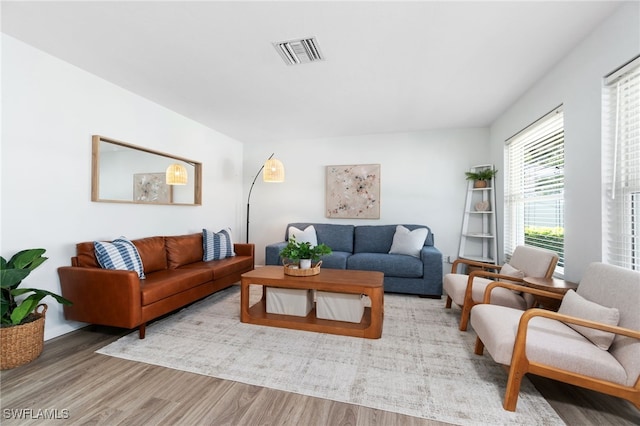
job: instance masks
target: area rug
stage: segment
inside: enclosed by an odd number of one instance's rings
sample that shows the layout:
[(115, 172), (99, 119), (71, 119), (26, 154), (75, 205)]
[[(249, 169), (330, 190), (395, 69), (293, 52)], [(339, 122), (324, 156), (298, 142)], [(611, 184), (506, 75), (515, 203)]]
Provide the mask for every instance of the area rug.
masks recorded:
[[(246, 324), (239, 322), (240, 290), (238, 286), (233, 286), (150, 325), (143, 340), (134, 332), (101, 349), (98, 353), (234, 381), (460, 425), (549, 425), (564, 424), (557, 414), (529, 381), (524, 378), (516, 413), (508, 412), (501, 407), (507, 379), (506, 372), (486, 354), (481, 357), (473, 354), (475, 333), (458, 331), (459, 309), (446, 310), (441, 300), (424, 299), (414, 296), (385, 294), (384, 306), (385, 312), (382, 338), (374, 340)], [(260, 286), (252, 286), (252, 303), (260, 299)]]

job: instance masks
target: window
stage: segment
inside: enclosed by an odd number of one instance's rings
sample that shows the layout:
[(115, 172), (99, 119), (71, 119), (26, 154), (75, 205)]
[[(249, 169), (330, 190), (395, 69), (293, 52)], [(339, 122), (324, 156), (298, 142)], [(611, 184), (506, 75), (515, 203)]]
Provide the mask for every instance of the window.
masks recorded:
[(505, 158), (506, 165), (505, 188), (505, 237), (504, 246), (505, 254), (509, 259), (516, 246), (525, 244), (550, 250), (558, 254), (559, 260), (556, 271), (562, 273), (564, 266), (564, 125), (562, 108), (560, 106), (506, 141)]
[(604, 196), (603, 207), (603, 260), (607, 263), (635, 270), (640, 270), (640, 56), (605, 78), (603, 98), (603, 191)]

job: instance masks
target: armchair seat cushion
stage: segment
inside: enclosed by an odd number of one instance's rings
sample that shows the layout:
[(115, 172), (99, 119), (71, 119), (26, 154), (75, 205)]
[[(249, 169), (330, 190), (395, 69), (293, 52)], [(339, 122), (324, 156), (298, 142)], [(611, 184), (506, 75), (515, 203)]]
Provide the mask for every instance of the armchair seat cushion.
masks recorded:
[[(527, 337), (526, 354), (529, 361), (539, 363), (580, 374), (625, 385), (629, 385), (627, 374), (622, 366), (611, 353), (600, 349), (581, 334), (559, 321), (538, 317), (531, 320)], [(510, 365), (519, 321), (523, 311), (495, 305), (481, 304), (473, 307), (471, 311), (471, 325), (481, 339), (492, 358), (498, 363), (505, 365)]]
[(383, 272), (387, 276), (410, 278), (418, 278), (423, 276), (423, 262), (419, 259), (415, 257), (407, 255), (380, 253), (356, 253), (349, 257), (347, 262), (348, 269), (357, 270), (366, 270)]
[[(454, 303), (461, 306), (464, 304), (465, 294), (467, 284), (469, 276), (462, 274), (454, 274), (450, 273), (445, 275), (443, 286), (445, 293), (450, 296)], [(517, 293), (511, 290), (503, 288), (495, 288), (491, 294), (491, 304), (511, 307), (517, 309), (523, 310), (528, 308), (529, 298), (524, 298)], [(485, 290), (488, 285), (494, 281), (485, 278), (477, 277), (473, 280), (472, 295), (472, 299), (477, 303), (482, 302)]]

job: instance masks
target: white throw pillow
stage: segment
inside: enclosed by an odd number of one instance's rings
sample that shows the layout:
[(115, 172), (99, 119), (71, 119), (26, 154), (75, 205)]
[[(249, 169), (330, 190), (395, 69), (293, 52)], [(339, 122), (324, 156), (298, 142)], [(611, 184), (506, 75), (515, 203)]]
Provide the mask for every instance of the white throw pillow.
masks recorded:
[[(569, 290), (564, 296), (560, 307), (558, 313), (579, 318), (593, 321), (613, 326), (617, 326), (619, 322), (619, 312), (617, 308), (609, 308), (590, 301), (580, 295), (573, 290)], [(601, 349), (608, 350), (615, 337), (614, 333), (581, 326), (569, 323), (564, 323), (568, 326), (572, 328), (584, 336)]]
[(309, 225), (308, 227), (303, 230), (297, 228), (292, 226), (289, 227), (289, 236), (290, 240), (293, 236), (295, 238), (296, 242), (300, 243), (307, 242), (313, 247), (318, 245), (316, 231), (313, 225)]
[(418, 228), (412, 231), (401, 225), (397, 225), (391, 248), (389, 252), (391, 254), (402, 254), (416, 257), (420, 257), (420, 253), (428, 234), (428, 228)]
[[(504, 275), (505, 275), (517, 278), (524, 278), (524, 272), (517, 269), (512, 266), (508, 263), (505, 263), (501, 268), (499, 274)], [(522, 284), (521, 282), (517, 281), (502, 279), (500, 279), (500, 281), (518, 284)]]

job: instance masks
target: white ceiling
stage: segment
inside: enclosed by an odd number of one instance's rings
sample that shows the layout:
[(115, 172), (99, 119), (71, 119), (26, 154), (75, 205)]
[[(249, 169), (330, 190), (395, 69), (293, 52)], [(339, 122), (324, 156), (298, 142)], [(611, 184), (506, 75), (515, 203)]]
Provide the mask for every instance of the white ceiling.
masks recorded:
[[(621, 4), (615, 1), (519, 2), (391, 2), (283, 2), (269, 1), (247, 2), (149, 2), (2, 2), (2, 32), (3, 32), (151, 100), (243, 142), (266, 142), (277, 140), (410, 131), (441, 128), (483, 127), (488, 125)], [(326, 61), (287, 67), (271, 43), (315, 35)]]

